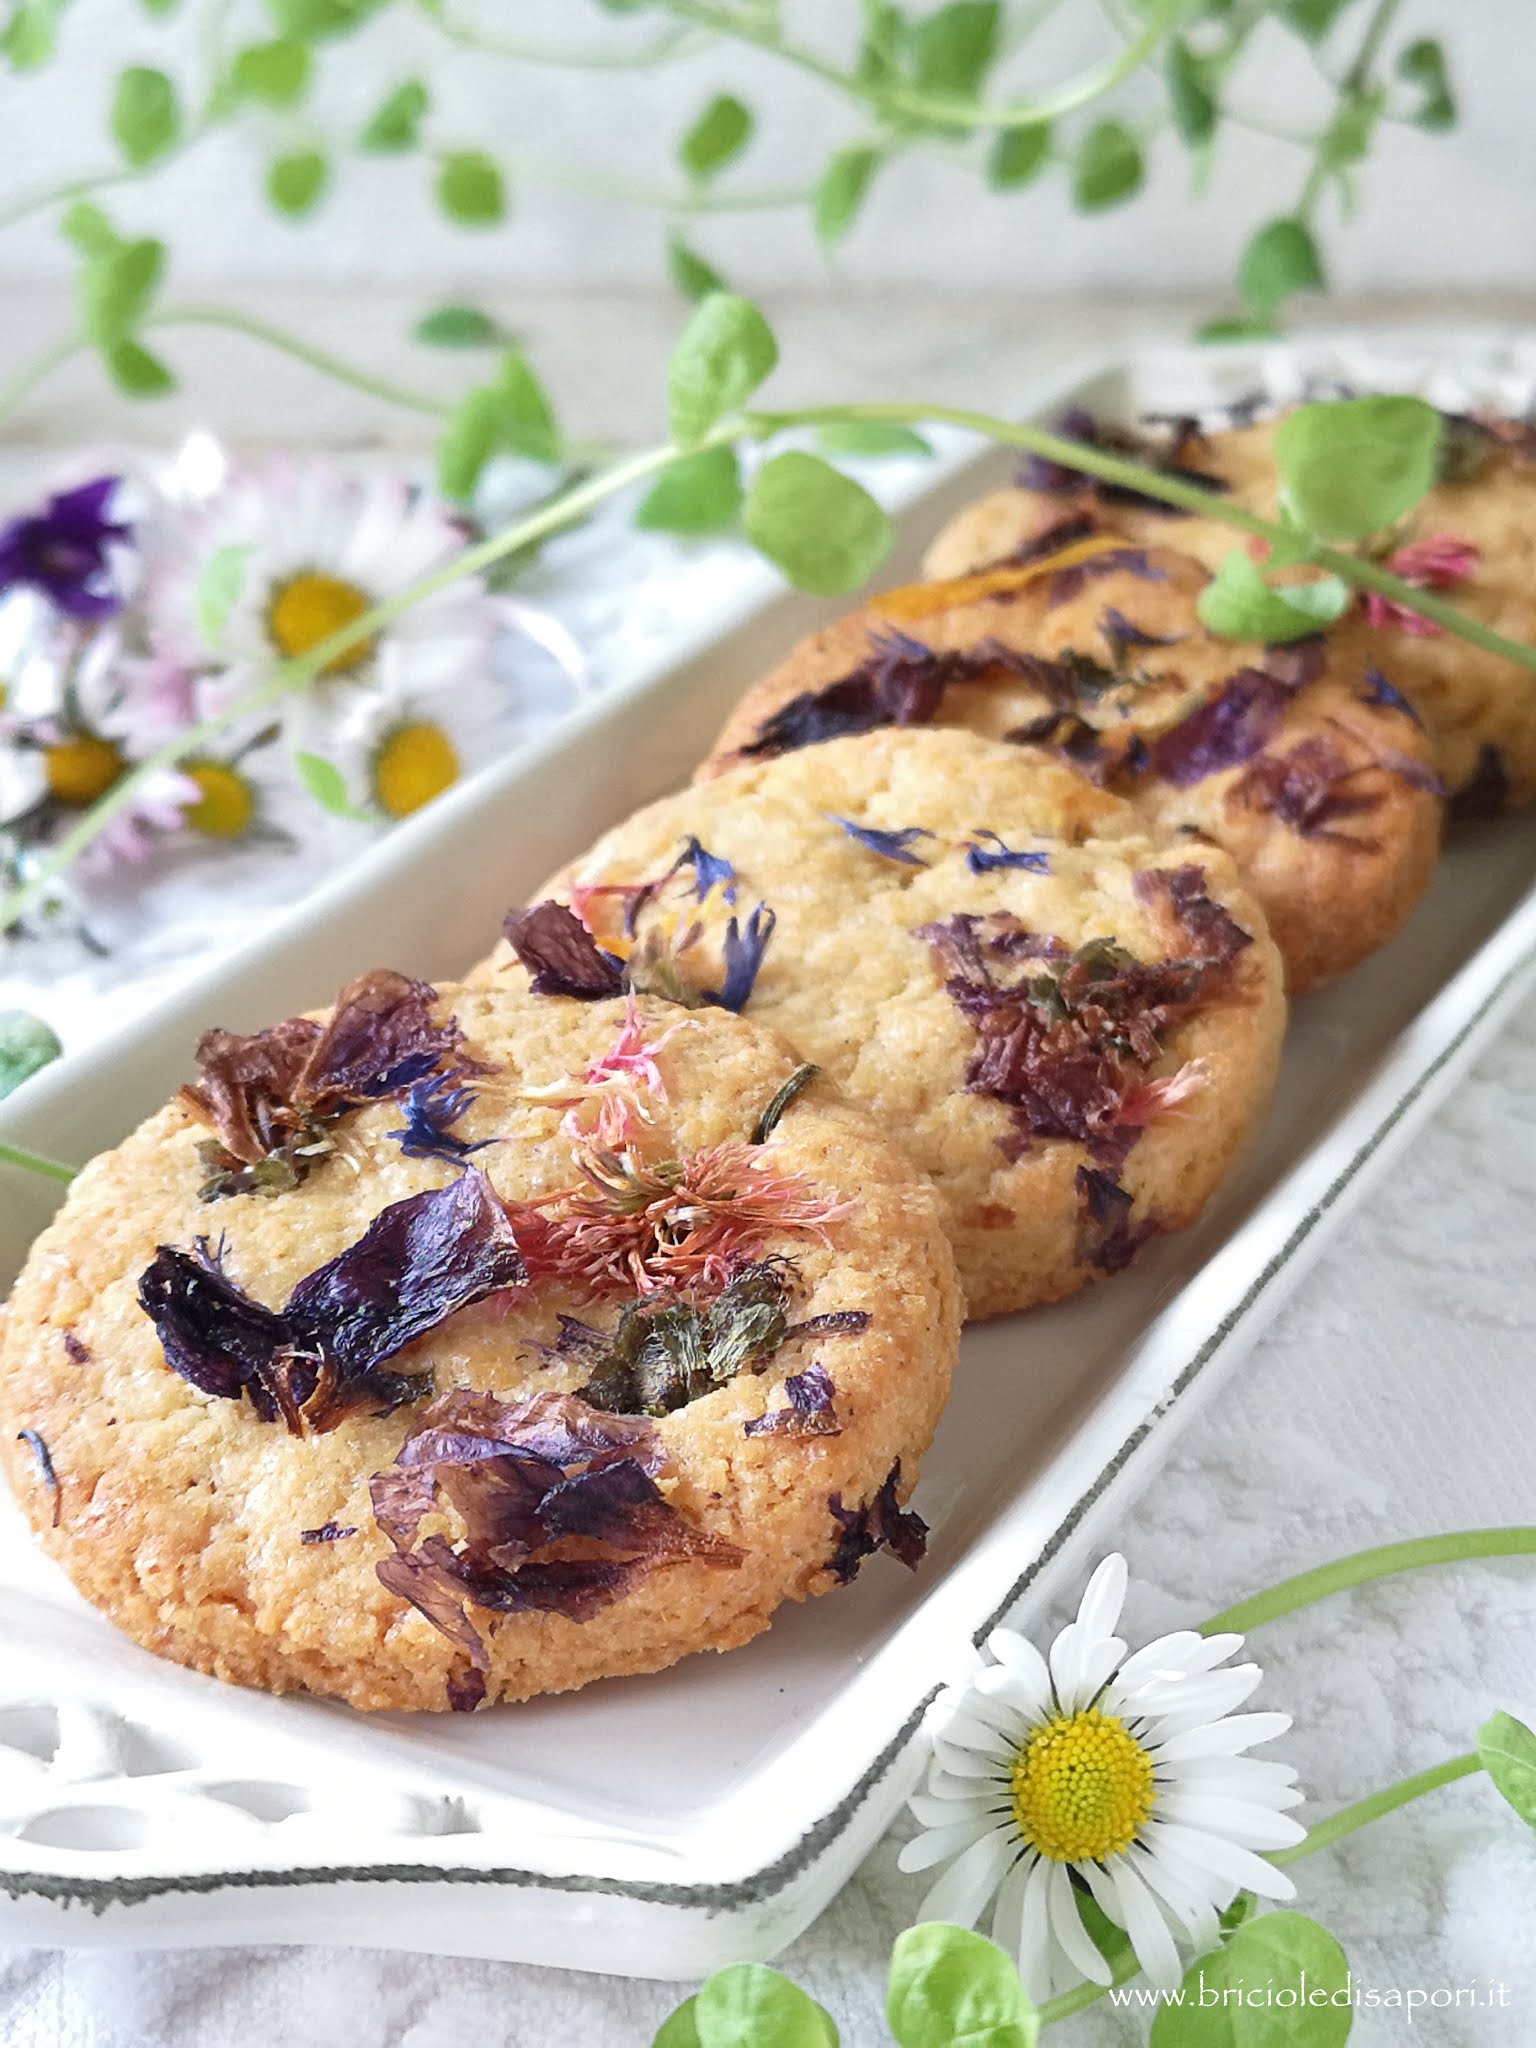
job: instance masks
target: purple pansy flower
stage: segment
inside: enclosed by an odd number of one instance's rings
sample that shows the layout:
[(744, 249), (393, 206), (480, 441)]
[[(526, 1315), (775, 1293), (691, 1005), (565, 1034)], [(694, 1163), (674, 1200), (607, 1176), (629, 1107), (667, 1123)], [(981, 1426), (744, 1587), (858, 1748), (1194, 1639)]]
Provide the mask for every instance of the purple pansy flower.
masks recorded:
[(94, 623), (120, 610), (123, 598), (110, 582), (108, 570), (109, 545), (131, 539), (131, 528), (108, 518), (108, 508), (122, 480), (113, 475), (100, 477), (73, 490), (52, 496), (42, 511), (13, 520), (0, 531), (0, 591), (23, 586), (38, 590), (62, 612), (78, 620)]

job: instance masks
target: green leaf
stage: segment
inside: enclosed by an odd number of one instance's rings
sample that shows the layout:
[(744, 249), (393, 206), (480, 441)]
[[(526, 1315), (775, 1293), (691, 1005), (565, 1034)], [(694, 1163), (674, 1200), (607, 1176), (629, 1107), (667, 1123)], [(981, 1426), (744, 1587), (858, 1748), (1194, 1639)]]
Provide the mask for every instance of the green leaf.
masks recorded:
[(309, 81), (311, 65), (310, 54), (305, 44), (293, 39), (278, 39), (250, 46), (237, 53), (231, 69), (231, 83), (238, 97), (279, 109), (292, 107), (302, 99)]
[(737, 457), (732, 449), (723, 447), (701, 450), (678, 459), (662, 472), (633, 515), (636, 526), (643, 529), (697, 536), (720, 532), (736, 522), (743, 496)]
[(693, 312), (673, 350), (668, 367), (668, 392), (673, 437), (684, 449), (701, 440), (722, 417), (744, 403), (771, 372), (778, 359), (777, 345), (767, 321), (752, 302), (729, 293), (711, 295)]
[(161, 359), (133, 340), (123, 338), (104, 351), (104, 360), (114, 383), (125, 395), (136, 398), (165, 396), (176, 388), (175, 376)]
[(349, 33), (357, 29), (383, 0), (267, 0), (268, 8), (281, 36), (312, 40)]
[(1352, 0), (1284, 0), (1278, 12), (1286, 25), (1309, 42), (1318, 43), (1326, 38), (1338, 18), (1350, 4)]
[(125, 159), (134, 167), (143, 167), (157, 160), (176, 144), (182, 127), (177, 92), (170, 78), (161, 71), (145, 67), (130, 67), (122, 72), (117, 81), (110, 114), (110, 130)]
[(1348, 1964), (1338, 1941), (1317, 1923), (1295, 1912), (1276, 1910), (1244, 1923), (1222, 1947), (1194, 1962), (1182, 1981), (1180, 2002), (1160, 2003), (1151, 2027), (1150, 2048), (1342, 2048), (1349, 2035), (1353, 2018)]
[(365, 125), (358, 138), (358, 148), (373, 153), (401, 153), (410, 151), (417, 146), (420, 125), (429, 107), (428, 89), (420, 80), (411, 79), (403, 82), (389, 93)]
[(1399, 55), (1395, 67), (1399, 77), (1421, 90), (1420, 102), (1409, 118), (1417, 125), (1431, 132), (1442, 132), (1455, 126), (1457, 111), (1442, 46), (1433, 38), (1421, 38), (1408, 45)]
[(1120, 122), (1105, 119), (1090, 129), (1080, 144), (1072, 165), (1073, 199), (1078, 211), (1089, 212), (1105, 210), (1125, 201), (1137, 191), (1143, 181), (1143, 160), (1140, 145), (1133, 133)]
[(270, 165), (266, 180), (266, 192), (271, 205), (284, 216), (297, 219), (305, 216), (315, 208), (323, 196), (329, 180), (329, 168), (325, 157), (316, 150), (304, 150), (281, 156)]
[(237, 543), (221, 546), (212, 554), (198, 577), (194, 592), (195, 616), (202, 643), (211, 652), (220, 652), (229, 611), (240, 594), (251, 549), (250, 545)]
[(1187, 147), (1196, 148), (1209, 140), (1216, 126), (1218, 106), (1205, 82), (1205, 70), (1182, 37), (1175, 37), (1169, 44), (1165, 68), (1170, 107), (1176, 131)]
[(925, 93), (973, 100), (997, 57), (1000, 10), (995, 0), (956, 0), (911, 25), (909, 37), (914, 84)]
[(495, 319), (480, 309), (469, 305), (447, 305), (430, 311), (418, 321), (413, 331), (413, 338), (424, 345), (451, 348), (475, 347), (499, 345), (506, 340), (505, 332)]
[(140, 0), (147, 14), (157, 17), (166, 17), (175, 12), (181, 0)]
[(24, 73), (38, 69), (50, 59), (54, 51), (57, 18), (61, 10), (61, 0), (21, 0), (14, 7), (0, 35), (0, 51), (15, 72)]
[(1502, 1711), (1495, 1713), (1477, 1732), (1477, 1750), (1481, 1761), (1494, 1786), (1513, 1809), (1530, 1826), (1536, 1829), (1536, 1734), (1520, 1720)]
[(818, 181), (813, 194), (812, 209), (815, 231), (824, 249), (829, 250), (844, 238), (861, 208), (873, 178), (882, 161), (881, 153), (870, 146), (854, 146), (839, 151), (831, 158)]
[(438, 486), (445, 497), (460, 502), (469, 499), (487, 462), (497, 454), (518, 454), (545, 463), (559, 459), (560, 435), (544, 388), (519, 350), (508, 349), (492, 382), (469, 392), (451, 414), (437, 445)]
[(351, 802), (343, 775), (334, 764), (318, 754), (301, 749), (294, 752), (294, 764), (303, 787), (313, 799), (332, 815), (354, 822), (376, 822), (372, 813), (358, 807)]
[(706, 182), (742, 153), (750, 140), (753, 130), (753, 118), (748, 108), (732, 94), (721, 94), (710, 102), (684, 136), (679, 146), (679, 161), (690, 178), (699, 183)]
[(701, 2048), (837, 2048), (838, 2032), (824, 2009), (782, 1975), (763, 1964), (747, 1963), (729, 1966), (707, 1979), (696, 1996), (693, 2018)]
[(1253, 318), (1233, 316), (1223, 316), (1202, 323), (1195, 328), (1194, 339), (1200, 343), (1222, 343), (1274, 338), (1280, 330), (1270, 322)]
[(120, 246), (119, 239), (103, 212), (90, 202), (78, 200), (68, 208), (60, 223), (61, 231), (82, 256), (89, 260), (108, 256)]
[(1053, 132), (1047, 122), (1033, 126), (1002, 130), (995, 136), (988, 153), (986, 174), (989, 185), (996, 191), (1015, 190), (1031, 182), (1049, 161)]
[(1297, 525), (1326, 540), (1359, 540), (1386, 530), (1407, 514), (1434, 483), (1441, 430), (1440, 414), (1422, 399), (1406, 396), (1373, 396), (1302, 406), (1282, 420), (1275, 434), (1275, 454), (1285, 505)]
[(6, 1097), (34, 1074), (60, 1056), (63, 1049), (57, 1035), (43, 1019), (21, 1009), (0, 1010), (0, 1098)]
[(668, 237), (667, 251), (669, 272), (674, 286), (685, 298), (698, 303), (712, 293), (730, 291), (727, 282), (715, 269), (684, 242), (674, 230)]
[(933, 452), (930, 442), (908, 427), (887, 423), (850, 420), (830, 423), (819, 429), (817, 440), (822, 452), (862, 458), (892, 456), (931, 456)]
[(88, 260), (80, 276), (82, 322), (89, 340), (105, 351), (130, 335), (146, 314), (161, 280), (164, 264), (164, 246), (157, 240), (141, 239), (125, 243), (115, 242)]
[(702, 2048), (696, 2022), (697, 1996), (691, 1996), (665, 2020), (653, 2039), (652, 2048)]
[(444, 214), (462, 226), (489, 226), (503, 220), (506, 210), (506, 193), (501, 169), (491, 157), (480, 151), (461, 151), (447, 154), (440, 160), (435, 187), (437, 201)]
[(856, 589), (873, 574), (890, 550), (895, 533), (888, 515), (863, 488), (816, 456), (791, 450), (772, 458), (759, 470), (747, 497), (744, 518), (747, 535), (796, 588), (818, 595), (839, 595)]
[(864, 30), (856, 66), (856, 76), (865, 85), (882, 85), (891, 83), (901, 76), (901, 61), (909, 39), (908, 26), (895, 0), (861, 0)]
[(973, 1932), (938, 1922), (909, 1928), (895, 1941), (886, 1996), (886, 2022), (900, 2048), (1003, 2048), (1034, 2048), (1040, 2033), (1039, 2014), (1024, 1992), (1015, 1966), (998, 1946)]
[(1256, 230), (1239, 261), (1238, 284), (1245, 303), (1261, 318), (1267, 318), (1283, 300), (1301, 291), (1327, 288), (1321, 257), (1308, 227), (1299, 220), (1279, 217)]
[(1351, 589), (1338, 578), (1329, 577), (1302, 584), (1272, 588), (1257, 564), (1238, 548), (1222, 558), (1215, 575), (1198, 596), (1196, 613), (1208, 630), (1222, 638), (1280, 644), (1306, 636), (1343, 615), (1351, 600)]

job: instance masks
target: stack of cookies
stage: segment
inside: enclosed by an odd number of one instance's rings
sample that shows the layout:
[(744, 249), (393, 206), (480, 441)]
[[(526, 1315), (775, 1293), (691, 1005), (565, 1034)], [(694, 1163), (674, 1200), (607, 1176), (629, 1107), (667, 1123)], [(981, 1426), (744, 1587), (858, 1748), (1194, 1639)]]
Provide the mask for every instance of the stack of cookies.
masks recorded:
[[(327, 1694), (363, 1708), (474, 1709), (746, 1642), (783, 1603), (846, 1585), (876, 1550), (915, 1567), (926, 1533), (908, 1501), (950, 1385), (961, 1319), (1030, 1310), (1126, 1269), (1149, 1240), (1191, 1224), (1267, 1107), (1291, 994), (1344, 974), (1399, 930), (1433, 870), (1448, 788), (1473, 808), (1536, 794), (1536, 715), (1524, 677), (1380, 605), (1283, 649), (1214, 639), (1196, 603), (1231, 534), (1038, 463), (934, 541), (928, 583), (888, 593), (800, 645), (740, 703), (689, 787), (625, 819), (508, 915), (501, 938), (461, 984), (433, 987), (383, 968), (342, 990), (333, 1008), (244, 1037), (208, 1031), (176, 1101), (81, 1174), (15, 1287), (0, 1340), (0, 1458), (43, 1543), (117, 1625), (159, 1653), (236, 1682)], [(1454, 421), (1447, 478), (1399, 544), (1400, 566), (1509, 632), (1536, 633), (1523, 567), (1536, 527), (1536, 473), (1514, 428)], [(1264, 511), (1275, 496), (1268, 425), (1203, 434), (1186, 422), (1148, 430), (1137, 451)]]

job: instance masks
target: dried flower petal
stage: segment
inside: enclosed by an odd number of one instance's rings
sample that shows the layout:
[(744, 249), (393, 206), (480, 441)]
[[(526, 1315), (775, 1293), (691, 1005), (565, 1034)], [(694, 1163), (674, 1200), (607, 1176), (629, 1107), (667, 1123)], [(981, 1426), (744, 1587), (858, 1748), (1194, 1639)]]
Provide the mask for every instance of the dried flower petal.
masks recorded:
[(1130, 1223), (1134, 1197), (1108, 1172), (1096, 1167), (1079, 1167), (1076, 1176), (1076, 1188), (1084, 1209), (1078, 1235), (1077, 1255), (1081, 1263), (1094, 1265), (1108, 1275), (1128, 1268), (1144, 1242), (1158, 1231), (1151, 1217), (1136, 1226)]
[(1471, 778), (1452, 795), (1450, 806), (1452, 817), (1460, 823), (1501, 815), (1509, 808), (1510, 782), (1500, 750), (1490, 742), (1480, 747), (1475, 770)]
[(190, 1254), (162, 1245), (139, 1281), (139, 1303), (154, 1323), (170, 1368), (209, 1395), (234, 1400), (246, 1396), (263, 1422), (283, 1417), (292, 1431), (325, 1432), (353, 1412), (386, 1413), (423, 1390), (418, 1379), (381, 1370), (387, 1360), (459, 1310), (525, 1281), (528, 1271), (502, 1206), (482, 1174), (471, 1168), (446, 1188), (425, 1191), (386, 1207), (355, 1243), (299, 1282), (282, 1311), (266, 1309), (230, 1280), (203, 1238)]
[(743, 1433), (750, 1437), (781, 1435), (797, 1439), (840, 1434), (841, 1424), (835, 1413), (832, 1382), (821, 1364), (813, 1363), (800, 1374), (788, 1375), (783, 1384), (788, 1404), (768, 1410), (743, 1424)]
[(1379, 669), (1371, 668), (1366, 671), (1363, 687), (1359, 693), (1360, 699), (1364, 703), (1392, 708), (1398, 711), (1422, 730), (1423, 722), (1413, 705), (1387, 678)]
[(29, 1427), (17, 1432), (17, 1441), (26, 1443), (31, 1451), (43, 1482), (52, 1492), (51, 1526), (57, 1529), (60, 1525), (62, 1501), (62, 1491), (47, 1444), (39, 1432)]
[(859, 1509), (846, 1509), (837, 1493), (829, 1498), (828, 1506), (841, 1531), (827, 1568), (841, 1585), (852, 1583), (865, 1559), (883, 1547), (914, 1572), (925, 1556), (928, 1532), (926, 1523), (914, 1512), (901, 1509), (897, 1499), (901, 1467), (898, 1459), (877, 1493)]
[(743, 929), (734, 915), (729, 919), (724, 936), (724, 978), (718, 990), (705, 992), (706, 1001), (739, 1014), (750, 998), (770, 939), (776, 924), (776, 914), (765, 904), (759, 901)]
[(966, 863), (972, 873), (979, 874), (1001, 869), (1015, 869), (1038, 873), (1049, 873), (1049, 858), (1044, 852), (1036, 850), (1017, 850), (1009, 848), (996, 833), (978, 828), (967, 848)]
[[(619, 1599), (651, 1571), (690, 1561), (728, 1570), (742, 1563), (741, 1550), (693, 1524), (664, 1498), (654, 1480), (663, 1452), (650, 1424), (601, 1414), (578, 1396), (543, 1393), (507, 1403), (490, 1394), (459, 1390), (443, 1395), (423, 1412), (393, 1467), (370, 1481), (377, 1520), (396, 1551), (376, 1567), (381, 1582), (466, 1653), (469, 1669), (449, 1679), (449, 1703), (461, 1711), (480, 1703), (489, 1659), (484, 1637), (467, 1610), (551, 1612), (582, 1623)], [(416, 1543), (422, 1516), (435, 1507), (452, 1508), (465, 1532), (456, 1545), (438, 1533)], [(572, 1542), (590, 1546), (586, 1555), (571, 1555)]]
[(1319, 732), (1300, 741), (1286, 753), (1269, 753), (1250, 763), (1231, 793), (1233, 800), (1278, 817), (1302, 838), (1315, 838), (1362, 851), (1375, 851), (1380, 843), (1374, 837), (1337, 830), (1339, 819), (1371, 813), (1384, 801), (1379, 787), (1364, 789), (1356, 787), (1362, 777), (1376, 777), (1383, 765), (1375, 760), (1352, 764), (1328, 735)]
[(1267, 669), (1245, 668), (1228, 679), (1217, 692), (1155, 741), (1151, 750), (1151, 765), (1156, 776), (1178, 788), (1188, 788), (1211, 775), (1240, 766), (1270, 744), (1278, 734), (1291, 693), (1289, 686)]
[(324, 1545), (348, 1539), (358, 1533), (356, 1526), (341, 1526), (332, 1520), (318, 1527), (300, 1531), (300, 1544), (307, 1547)]
[(829, 819), (840, 827), (846, 835), (871, 852), (892, 861), (921, 868), (930, 864), (911, 850), (916, 841), (935, 838), (927, 828), (913, 827), (886, 829), (860, 825), (855, 821), (839, 814), (827, 813)]
[(601, 949), (582, 921), (566, 906), (549, 899), (527, 910), (508, 913), (503, 924), (504, 935), (522, 965), (531, 973), (531, 993), (572, 996), (587, 1000), (615, 997), (623, 990), (622, 962)]

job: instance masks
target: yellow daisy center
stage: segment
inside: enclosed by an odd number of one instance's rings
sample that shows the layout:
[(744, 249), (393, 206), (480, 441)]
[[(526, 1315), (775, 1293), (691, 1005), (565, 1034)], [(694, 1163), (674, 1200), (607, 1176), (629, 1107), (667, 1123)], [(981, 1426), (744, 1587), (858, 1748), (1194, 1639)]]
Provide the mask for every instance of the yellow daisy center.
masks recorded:
[(213, 761), (198, 761), (185, 766), (181, 771), (200, 791), (199, 799), (187, 807), (183, 814), (184, 823), (193, 830), (214, 838), (235, 839), (241, 836), (251, 824), (256, 808), (255, 792), (250, 782), (229, 764)]
[(461, 768), (454, 746), (441, 726), (425, 721), (410, 721), (397, 726), (385, 737), (372, 762), (373, 793), (381, 809), (391, 818), (400, 818), (413, 813), (456, 782)]
[(1051, 1720), (1037, 1731), (1019, 1753), (1010, 1773), (1014, 1815), (1024, 1839), (1048, 1860), (1063, 1863), (1099, 1860), (1127, 1849), (1152, 1812), (1155, 1797), (1152, 1759), (1119, 1719), (1094, 1708)]
[[(286, 658), (302, 657), (335, 633), (350, 625), (370, 608), (371, 598), (353, 583), (319, 571), (305, 571), (275, 589), (267, 614), (267, 627), (273, 643)], [(335, 674), (358, 666), (372, 650), (372, 638), (361, 641), (332, 657), (319, 671), (324, 675)]]
[(115, 783), (126, 767), (124, 757), (113, 743), (90, 735), (79, 735), (45, 748), (43, 756), (44, 769), (49, 793), (59, 804), (83, 808), (93, 803)]

